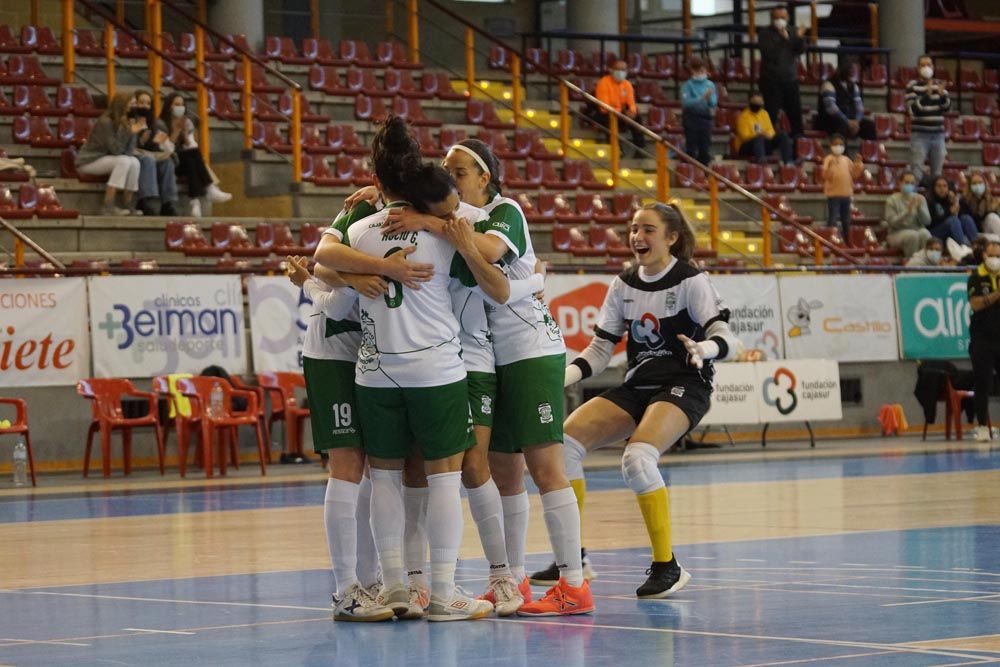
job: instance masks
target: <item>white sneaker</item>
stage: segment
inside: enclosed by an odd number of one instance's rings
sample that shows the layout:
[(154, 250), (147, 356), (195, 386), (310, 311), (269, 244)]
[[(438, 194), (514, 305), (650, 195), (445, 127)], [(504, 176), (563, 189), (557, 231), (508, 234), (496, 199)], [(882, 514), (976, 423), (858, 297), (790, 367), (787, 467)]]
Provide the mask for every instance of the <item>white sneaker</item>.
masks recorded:
[(596, 572), (593, 568), (589, 556), (583, 548), (582, 553), (582, 561), (583, 577), (588, 581), (598, 578)]
[(497, 616), (504, 617), (514, 615), (525, 602), (516, 582), (509, 576), (489, 580), (487, 591), (480, 599), (490, 602), (494, 605)]
[(383, 587), (377, 598), (378, 603), (390, 608), (396, 616), (401, 617), (410, 610), (410, 600), (409, 591), (406, 586), (396, 586), (392, 588), (387, 588)]
[(989, 442), (991, 439), (991, 429), (987, 426), (977, 426), (975, 433), (975, 442)]
[(428, 612), (428, 620), (441, 622), (448, 621), (477, 620), (488, 616), (493, 610), (493, 605), (485, 600), (477, 600), (465, 595), (457, 586), (451, 598), (447, 601), (436, 600), (432, 596)]
[(429, 593), (427, 589), (410, 584), (409, 593), (408, 607), (407, 611), (400, 616), (401, 619), (423, 619), (427, 614), (427, 608), (430, 602), (429, 597)]
[(960, 244), (952, 238), (947, 238), (945, 244), (949, 254), (952, 258), (958, 261), (971, 254), (973, 251), (970, 247), (963, 244)]
[(389, 620), (393, 618), (394, 614), (393, 610), (380, 604), (363, 588), (356, 583), (348, 589), (340, 600), (334, 599), (332, 616), (335, 621), (370, 622), (376, 622)]
[(232, 194), (220, 190), (215, 184), (212, 184), (207, 187), (206, 194), (209, 201), (213, 203), (221, 203), (230, 201), (232, 198)]
[(192, 198), (190, 201), (190, 216), (196, 218), (202, 217), (202, 209), (201, 202), (199, 198)]

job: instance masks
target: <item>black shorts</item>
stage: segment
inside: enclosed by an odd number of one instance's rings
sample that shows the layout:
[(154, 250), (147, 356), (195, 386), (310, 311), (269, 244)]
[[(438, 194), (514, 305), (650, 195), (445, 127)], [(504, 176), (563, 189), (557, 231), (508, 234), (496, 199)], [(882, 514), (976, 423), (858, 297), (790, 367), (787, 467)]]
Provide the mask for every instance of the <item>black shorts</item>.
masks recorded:
[(679, 378), (668, 385), (634, 387), (626, 384), (607, 390), (599, 396), (610, 401), (628, 413), (638, 426), (649, 405), (658, 402), (668, 402), (678, 407), (689, 418), (689, 430), (694, 429), (710, 408), (711, 385), (700, 379)]

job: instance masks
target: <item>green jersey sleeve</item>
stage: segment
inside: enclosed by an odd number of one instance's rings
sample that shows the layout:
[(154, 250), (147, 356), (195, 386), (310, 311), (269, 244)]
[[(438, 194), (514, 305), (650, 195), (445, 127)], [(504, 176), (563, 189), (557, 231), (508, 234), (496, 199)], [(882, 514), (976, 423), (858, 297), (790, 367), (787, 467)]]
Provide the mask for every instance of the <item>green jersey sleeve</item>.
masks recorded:
[(455, 252), (451, 263), (449, 274), (450, 277), (457, 280), (465, 287), (471, 288), (477, 286), (477, 281), (467, 263), (460, 253)]
[(484, 224), (484, 233), (493, 234), (504, 240), (509, 250), (501, 260), (506, 264), (511, 264), (523, 255), (527, 249), (527, 242), (525, 228), (525, 221), (522, 215), (514, 205), (507, 203), (501, 203), (490, 212), (489, 219), (481, 223), (477, 223), (476, 228), (479, 232), (479, 225)]
[(342, 210), (336, 217), (331, 226), (339, 240), (346, 243), (347, 229), (356, 222), (377, 212), (376, 208), (366, 201), (361, 201), (349, 210)]

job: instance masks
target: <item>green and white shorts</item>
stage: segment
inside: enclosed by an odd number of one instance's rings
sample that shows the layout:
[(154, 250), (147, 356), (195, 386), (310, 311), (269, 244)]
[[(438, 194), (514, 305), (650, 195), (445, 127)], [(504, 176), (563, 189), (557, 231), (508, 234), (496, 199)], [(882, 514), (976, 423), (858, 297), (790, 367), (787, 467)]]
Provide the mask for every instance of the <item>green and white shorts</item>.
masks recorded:
[(494, 424), (489, 450), (504, 453), (518, 453), (527, 447), (563, 441), (565, 353), (524, 360), (496, 367), (497, 375), (497, 396)]
[(339, 360), (315, 359), (303, 356), (303, 366), (309, 403), (314, 451), (319, 452), (335, 448), (362, 448), (363, 444), (355, 397), (355, 363)]

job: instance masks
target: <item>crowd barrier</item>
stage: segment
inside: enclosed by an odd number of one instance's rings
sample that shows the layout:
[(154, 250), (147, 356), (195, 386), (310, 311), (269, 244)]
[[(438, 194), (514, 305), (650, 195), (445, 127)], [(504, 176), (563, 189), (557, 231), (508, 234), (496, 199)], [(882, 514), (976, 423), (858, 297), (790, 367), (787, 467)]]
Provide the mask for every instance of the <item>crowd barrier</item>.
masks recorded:
[[(0, 387), (72, 385), (81, 377), (121, 376), (135, 378), (179, 372), (196, 372), (213, 363), (235, 373), (301, 370), (301, 341), (313, 309), (307, 298), (284, 277), (251, 276), (248, 281), (250, 342), (248, 350), (241, 277), (237, 275), (153, 275), (9, 280), (0, 285), (0, 310), (5, 318), (0, 331)], [(967, 354), (969, 311), (964, 274), (838, 275), (718, 275), (711, 279), (731, 312), (731, 327), (747, 347), (762, 349), (770, 360), (824, 359), (839, 362), (861, 362), (924, 358), (959, 358)], [(573, 355), (587, 346), (612, 275), (549, 275), (544, 295)], [(623, 345), (617, 351), (615, 363), (624, 361)]]

